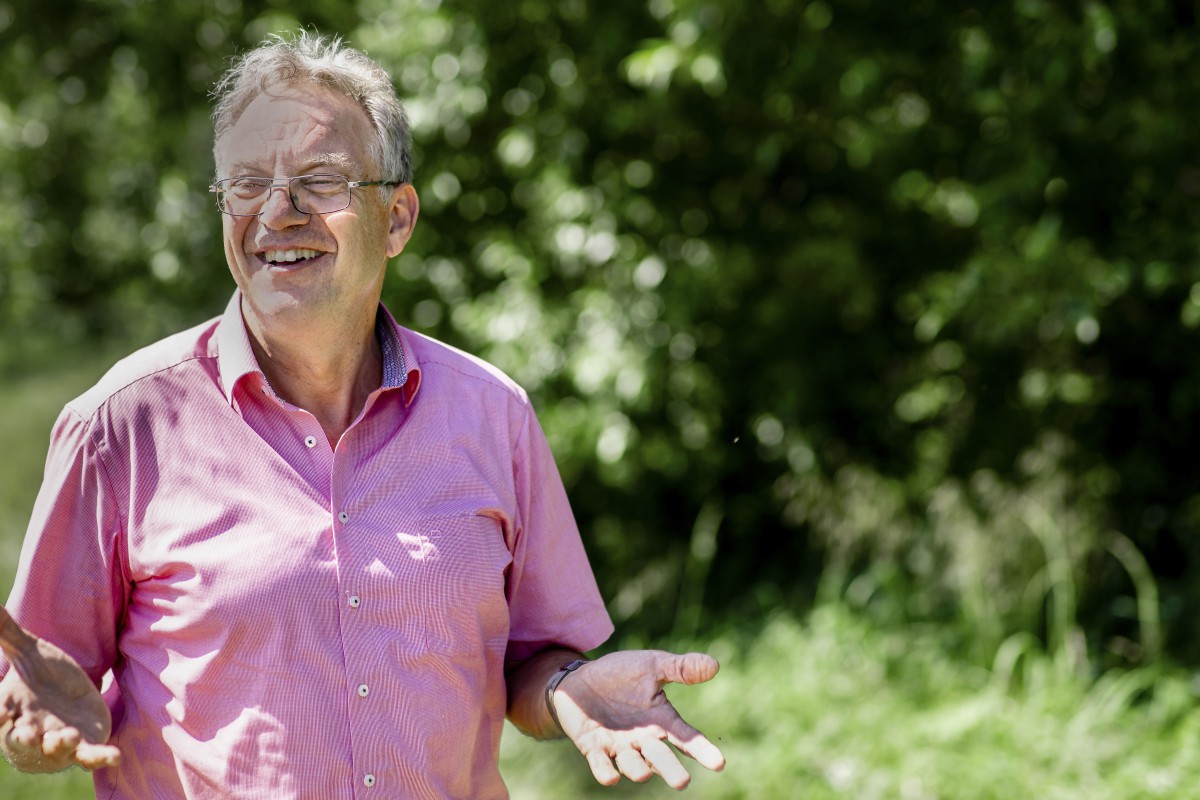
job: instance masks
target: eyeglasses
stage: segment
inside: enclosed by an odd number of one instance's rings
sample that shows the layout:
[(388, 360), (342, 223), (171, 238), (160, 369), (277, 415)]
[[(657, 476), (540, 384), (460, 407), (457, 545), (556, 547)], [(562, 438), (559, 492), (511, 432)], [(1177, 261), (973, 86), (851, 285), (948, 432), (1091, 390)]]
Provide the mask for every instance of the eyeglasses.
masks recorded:
[(399, 186), (401, 181), (351, 181), (339, 175), (323, 174), (314, 174), (276, 180), (262, 177), (237, 177), (218, 180), (208, 189), (217, 195), (217, 205), (221, 212), (234, 216), (259, 216), (274, 187), (286, 185), (293, 206), (301, 214), (328, 214), (343, 210), (349, 206), (351, 201), (351, 189), (366, 186)]

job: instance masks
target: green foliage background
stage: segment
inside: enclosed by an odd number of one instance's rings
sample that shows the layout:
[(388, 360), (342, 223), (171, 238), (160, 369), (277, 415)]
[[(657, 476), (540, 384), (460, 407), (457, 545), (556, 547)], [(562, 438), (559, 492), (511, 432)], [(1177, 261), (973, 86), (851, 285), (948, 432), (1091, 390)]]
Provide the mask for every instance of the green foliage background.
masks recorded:
[[(229, 57), (271, 33), (306, 26), (344, 35), (391, 70), (413, 118), (421, 218), (415, 238), (392, 266), (384, 298), (399, 320), (494, 361), (530, 389), (552, 442), (623, 644), (707, 642), (755, 629), (777, 608), (799, 614), (821, 602), (844, 603), (887, 630), (936, 622), (946, 653), (989, 669), (1027, 636), (1082, 675), (1200, 662), (1194, 621), (1200, 608), (1200, 494), (1195, 455), (1200, 362), (1190, 356), (1200, 324), (1200, 263), (1195, 256), (1200, 172), (1192, 126), (1200, 95), (1196, 2), (882, 2), (875, 0), (434, 1), (430, 0), (0, 1), (0, 374), (10, 386), (37, 386), (50, 365), (70, 360), (79, 376), (99, 372), (116, 352), (217, 314), (231, 290), (208, 186), (212, 177), (207, 92)], [(2, 489), (20, 510), (37, 478), (5, 469)], [(4, 570), (12, 574), (19, 523), (4, 522)]]

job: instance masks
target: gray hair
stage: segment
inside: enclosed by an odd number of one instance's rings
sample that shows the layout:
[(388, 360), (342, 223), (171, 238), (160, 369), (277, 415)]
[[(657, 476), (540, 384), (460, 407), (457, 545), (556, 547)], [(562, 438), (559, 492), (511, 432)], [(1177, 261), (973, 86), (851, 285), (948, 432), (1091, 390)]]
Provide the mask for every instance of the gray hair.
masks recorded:
[(213, 115), (215, 147), (254, 99), (272, 86), (314, 83), (333, 90), (355, 101), (364, 109), (378, 136), (369, 149), (382, 173), (381, 179), (412, 183), (411, 137), (408, 119), (387, 72), (365, 54), (343, 43), (340, 37), (329, 37), (301, 31), (292, 37), (272, 36), (235, 60), (213, 89), (215, 104)]

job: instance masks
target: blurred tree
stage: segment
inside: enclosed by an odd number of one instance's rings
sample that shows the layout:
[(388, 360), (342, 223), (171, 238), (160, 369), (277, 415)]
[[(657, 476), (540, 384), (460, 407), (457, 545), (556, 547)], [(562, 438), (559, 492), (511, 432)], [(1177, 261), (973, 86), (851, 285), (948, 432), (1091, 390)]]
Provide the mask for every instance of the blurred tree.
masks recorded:
[(1200, 396), (1200, 375), (1185, 356), (1200, 324), (1200, 273), (1193, 253), (1200, 171), (1188, 134), (1200, 84), (1194, 6), (1180, 2), (1055, 4), (1039, 0), (986, 4), (713, 0), (454, 2), (411, 0), (152, 2), (44, 2), (35, 12), (0, 2), (0, 269), (0, 366), (10, 372), (69, 342), (104, 335), (141, 341), (216, 313), (229, 291), (211, 198), (207, 91), (229, 57), (269, 33), (309, 25), (346, 36), (390, 68), (413, 116), (423, 221), (387, 283), (385, 300), (402, 321), (493, 360), (531, 390), (557, 453), (604, 589), (626, 631), (691, 633), (717, 617), (812, 600), (818, 583), (902, 614), (959, 618), (984, 632), (992, 650), (1014, 629), (1062, 637), (1078, 619), (1097, 648), (1138, 639), (1135, 577), (1111, 549), (1118, 529), (1143, 551), (1160, 583), (1170, 648), (1199, 660), (1184, 625), (1200, 605), (1200, 513), (1191, 418)]

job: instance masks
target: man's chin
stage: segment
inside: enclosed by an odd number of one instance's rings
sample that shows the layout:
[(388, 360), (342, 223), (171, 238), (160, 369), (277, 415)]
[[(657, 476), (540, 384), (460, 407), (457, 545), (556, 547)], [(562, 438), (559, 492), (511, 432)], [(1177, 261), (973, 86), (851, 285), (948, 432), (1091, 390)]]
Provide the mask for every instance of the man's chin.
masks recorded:
[(325, 310), (330, 303), (329, 292), (322, 287), (291, 284), (280, 285), (268, 274), (260, 273), (250, 286), (243, 289), (244, 304), (248, 304), (254, 313), (264, 324), (274, 320), (281, 322), (293, 322), (325, 315)]

